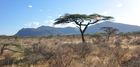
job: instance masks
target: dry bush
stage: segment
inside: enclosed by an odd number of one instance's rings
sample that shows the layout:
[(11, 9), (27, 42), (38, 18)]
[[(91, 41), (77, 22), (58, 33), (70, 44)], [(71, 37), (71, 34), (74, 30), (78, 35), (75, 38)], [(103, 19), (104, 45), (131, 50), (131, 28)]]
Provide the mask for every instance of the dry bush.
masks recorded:
[(73, 51), (70, 47), (70, 45), (63, 45), (59, 47), (55, 50), (55, 52), (53, 56), (53, 60), (51, 60), (49, 61), (50, 67), (69, 67), (73, 58), (72, 55), (73, 55)]
[(96, 38), (92, 39), (92, 43), (95, 44), (99, 44), (107, 42), (106, 41), (106, 39), (102, 37), (103, 38)]
[(120, 34), (115, 38), (118, 39), (124, 39), (131, 40), (132, 39), (131, 35), (125, 34)]
[(114, 52), (113, 52), (115, 56), (113, 59), (114, 59), (118, 62), (119, 66), (124, 60), (123, 59), (125, 55), (126, 54), (130, 51), (126, 48), (127, 49), (120, 48), (122, 47), (118, 47), (116, 48), (115, 48)]
[(135, 57), (131, 58), (131, 59), (127, 61), (122, 63), (121, 66), (122, 67), (140, 67), (140, 57)]
[(38, 43), (36, 43), (32, 45), (33, 46), (29, 48), (25, 48), (24, 51), (24, 55), (23, 53), (24, 57), (22, 60), (22, 63), (25, 63), (30, 65), (33, 64), (34, 65), (41, 61), (48, 61), (53, 55), (53, 51), (50, 50), (52, 49), (47, 48), (47, 46), (46, 45), (42, 45)]
[[(100, 38), (92, 37), (89, 35), (88, 34), (85, 38), (87, 39), (87, 43), (83, 44), (81, 43), (80, 36), (70, 35), (66, 36), (55, 36), (50, 38), (46, 37), (18, 37), (18, 42), (22, 42), (21, 43), (24, 47), (24, 53), (19, 53), (22, 55), (16, 55), (17, 54), (16, 52), (12, 52), (13, 56), (15, 54), (15, 56), (20, 57), (20, 59), (15, 58), (16, 57), (11, 56), (11, 61), (7, 64), (10, 65), (11, 63), (13, 64), (17, 64), (18, 67), (21, 65), (24, 67), (35, 65), (31, 67), (119, 67), (126, 64), (128, 64), (130, 65), (125, 67), (127, 67), (135, 65), (137, 65), (138, 64), (134, 62), (133, 57), (137, 58), (136, 60), (139, 64), (139, 60), (137, 60), (140, 55), (140, 51), (138, 47), (140, 47), (138, 44), (139, 40), (139, 37), (135, 38), (131, 36), (131, 39), (129, 40), (124, 37), (118, 36), (120, 37), (115, 36), (115, 35), (111, 37), (109, 41), (105, 41), (105, 37), (104, 36)], [(4, 42), (9, 42), (8, 39), (11, 42), (15, 42), (16, 38), (10, 37), (9, 39), (8, 37), (3, 39), (6, 39), (4, 40), (0, 38), (1, 41)], [(3, 58), (2, 60), (0, 56), (0, 61), (5, 60), (3, 61), (8, 62), (6, 58), (4, 57), (5, 53), (2, 57)], [(126, 45), (129, 44), (132, 43), (136, 45)], [(10, 48), (14, 48), (11, 46), (7, 47)], [(12, 58), (14, 58), (14, 60), (12, 61)], [(45, 66), (40, 66), (42, 65), (47, 65)], [(121, 47), (124, 46), (125, 46), (125, 48)], [(93, 40), (93, 44), (92, 42), (91, 40)], [(129, 62), (130, 60), (131, 60), (131, 62)], [(9, 59), (10, 61), (10, 58)]]
[(115, 39), (114, 44), (115, 45), (118, 47), (121, 45), (122, 40), (120, 39)]
[(12, 66), (10, 65), (16, 64), (16, 60), (17, 62), (16, 57), (12, 57), (11, 54), (6, 54), (3, 60), (0, 60), (0, 66), (8, 65)]
[[(97, 67), (103, 67), (101, 66), (106, 67), (119, 67), (120, 65), (124, 60), (125, 54), (127, 54), (129, 51), (129, 49), (124, 49), (120, 47), (117, 47), (113, 48), (108, 46), (98, 45), (97, 44), (96, 48), (93, 48), (94, 54), (93, 55), (98, 57), (99, 59), (100, 60), (96, 60), (99, 62), (93, 65)], [(95, 62), (94, 60), (93, 64)]]
[(91, 44), (65, 44), (63, 45), (58, 47), (55, 51), (55, 53), (53, 57), (53, 58), (54, 59), (49, 62), (50, 63), (50, 67), (71, 67), (71, 64), (74, 59), (77, 58), (81, 59), (84, 58), (90, 54), (92, 50), (91, 47), (92, 49)]
[(140, 45), (140, 38), (137, 38), (133, 40), (130, 44), (135, 45)]
[(80, 56), (82, 58), (84, 58), (92, 52), (92, 44), (88, 43), (82, 43), (84, 44), (80, 43), (82, 44), (71, 45), (71, 46), (76, 54)]

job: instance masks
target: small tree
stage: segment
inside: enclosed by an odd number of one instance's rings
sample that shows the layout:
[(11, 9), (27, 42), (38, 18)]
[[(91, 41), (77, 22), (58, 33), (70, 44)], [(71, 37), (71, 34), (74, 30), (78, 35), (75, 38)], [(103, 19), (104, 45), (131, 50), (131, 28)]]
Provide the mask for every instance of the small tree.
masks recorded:
[(107, 39), (108, 41), (111, 35), (117, 33), (115, 32), (120, 31), (116, 28), (110, 27), (101, 27), (101, 30), (105, 31), (107, 35)]
[(22, 46), (21, 45), (17, 43), (17, 44), (5, 42), (0, 42), (0, 56), (5, 52), (3, 51), (7, 50), (15, 52), (19, 52), (22, 53), (19, 51), (14, 50), (6, 47), (10, 46), (15, 46), (15, 48), (22, 50)]
[(138, 34), (139, 36), (140, 32), (140, 31), (136, 31), (131, 33), (133, 34), (136, 39)]
[(53, 24), (58, 24), (71, 23), (72, 22), (78, 26), (75, 27), (79, 28), (81, 35), (83, 44), (84, 42), (85, 44), (85, 41), (84, 34), (89, 25), (94, 24), (100, 21), (109, 20), (114, 18), (110, 16), (104, 16), (97, 14), (86, 15), (82, 14), (65, 14), (65, 15), (58, 18), (57, 18), (55, 23)]
[(3, 43), (0, 43), (0, 47), (1, 45), (0, 50), (0, 57), (2, 55), (5, 49), (5, 47), (9, 45), (9, 43), (5, 43), (7, 42)]

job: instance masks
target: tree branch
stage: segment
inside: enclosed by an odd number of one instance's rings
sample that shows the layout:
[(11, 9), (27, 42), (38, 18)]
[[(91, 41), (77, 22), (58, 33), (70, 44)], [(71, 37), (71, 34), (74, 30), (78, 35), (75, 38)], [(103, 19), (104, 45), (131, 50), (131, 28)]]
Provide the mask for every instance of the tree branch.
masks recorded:
[(84, 33), (90, 24), (87, 24), (84, 29), (83, 31)]
[(73, 20), (76, 24), (80, 26), (80, 24), (75, 20)]
[(98, 22), (99, 20), (94, 21), (96, 22), (90, 23), (92, 21), (90, 20), (88, 24), (86, 24), (84, 30), (83, 31), (84, 33), (90, 24), (94, 24)]
[(95, 22), (91, 23), (88, 24), (94, 24), (98, 22), (99, 21), (101, 20), (96, 20)]
[(8, 50), (13, 52), (24, 53), (19, 51), (18, 51), (7, 48), (4, 48), (4, 50)]

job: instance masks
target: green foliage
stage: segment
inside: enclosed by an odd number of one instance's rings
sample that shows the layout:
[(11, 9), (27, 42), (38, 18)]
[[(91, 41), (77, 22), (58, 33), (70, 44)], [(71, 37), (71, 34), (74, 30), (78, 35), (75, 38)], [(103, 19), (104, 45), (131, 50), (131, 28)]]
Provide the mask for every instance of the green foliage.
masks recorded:
[(122, 36), (126, 36), (128, 34), (121, 32), (117, 35)]
[(15, 46), (17, 50), (23, 51), (24, 49), (24, 48), (21, 43), (18, 43), (13, 46)]
[(107, 20), (114, 19), (114, 17), (110, 16), (105, 16), (98, 14), (91, 14), (90, 16), (94, 17), (98, 16), (98, 17), (103, 18), (99, 20)]
[[(84, 15), (86, 14), (65, 14), (65, 15), (58, 18), (57, 18), (55, 23), (53, 24), (61, 24), (66, 23), (75, 22), (77, 25), (81, 23), (87, 21), (95, 20), (94, 19), (95, 17), (99, 17), (101, 18), (97, 20), (99, 21), (104, 20), (109, 20), (114, 18), (110, 16), (105, 16), (98, 14)], [(79, 23), (79, 22), (80, 22), (80, 23)]]
[(51, 38), (55, 36), (52, 35), (48, 35), (47, 38)]
[(1, 45), (7, 45), (7, 46), (11, 44), (8, 42), (0, 42)]
[(87, 15), (81, 14), (65, 14), (65, 15), (58, 18), (57, 18), (55, 23), (53, 24), (55, 24), (68, 23), (77, 21), (77, 20), (81, 21), (91, 19), (92, 17)]
[(23, 47), (21, 44), (22, 43), (14, 43), (4, 42), (0, 42), (0, 45), (10, 46), (14, 46), (17, 50), (23, 51), (24, 48)]
[(100, 36), (104, 35), (104, 33), (97, 33), (90, 35), (93, 37), (102, 37)]

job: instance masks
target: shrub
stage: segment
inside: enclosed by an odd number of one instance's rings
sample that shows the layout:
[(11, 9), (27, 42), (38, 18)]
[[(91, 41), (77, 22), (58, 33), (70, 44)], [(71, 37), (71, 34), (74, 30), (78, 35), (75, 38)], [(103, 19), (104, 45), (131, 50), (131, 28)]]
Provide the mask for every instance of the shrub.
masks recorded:
[(84, 58), (92, 52), (92, 45), (88, 43), (83, 43), (85, 44), (80, 44), (72, 45), (72, 47), (74, 51), (75, 53), (76, 51), (76, 54), (80, 56), (82, 58)]
[(10, 45), (10, 43), (6, 42), (1, 42), (0, 45), (0, 55), (2, 55), (6, 47)]
[(121, 64), (121, 67), (139, 67), (140, 65), (140, 57), (134, 57), (130, 59), (131, 60), (126, 61)]
[(38, 63), (40, 61), (46, 61), (50, 59), (50, 57), (54, 56), (53, 55), (53, 52), (49, 50), (51, 49), (48, 48), (44, 45), (38, 44), (40, 43), (36, 43), (34, 44), (29, 48), (25, 48), (24, 51), (24, 55), (23, 53), (24, 59), (23, 57), (22, 62), (28, 64), (29, 65), (33, 64), (34, 65)]
[(138, 39), (134, 39), (130, 44), (135, 45), (140, 45), (140, 38), (136, 38)]
[(52, 35), (48, 35), (47, 38), (51, 38), (55, 36)]
[(16, 60), (16, 58), (11, 56), (10, 54), (6, 54), (4, 59), (2, 60), (0, 60), (0, 64), (1, 66), (4, 65), (10, 65), (15, 64)]
[(54, 61), (50, 61), (50, 67), (69, 67), (73, 58), (72, 56), (73, 54), (72, 55), (73, 51), (71, 47), (71, 45), (63, 45), (59, 47), (58, 46), (53, 55), (53, 56), (55, 63), (52, 62)]
[(95, 33), (97, 34), (92, 34), (91, 37), (99, 38), (103, 35), (105, 34), (103, 33)]

